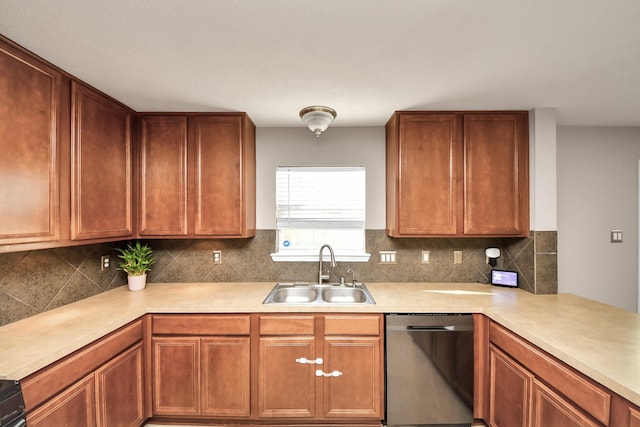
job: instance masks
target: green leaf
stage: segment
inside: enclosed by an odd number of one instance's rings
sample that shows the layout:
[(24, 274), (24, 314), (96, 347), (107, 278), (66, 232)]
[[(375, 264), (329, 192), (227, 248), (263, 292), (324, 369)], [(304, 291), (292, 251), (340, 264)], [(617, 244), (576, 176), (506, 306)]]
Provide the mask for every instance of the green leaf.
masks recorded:
[(119, 265), (120, 269), (132, 276), (137, 276), (142, 275), (151, 270), (150, 266), (155, 262), (152, 253), (154, 252), (147, 244), (141, 245), (139, 241), (136, 241), (135, 245), (128, 244), (126, 249), (116, 248), (115, 250), (119, 253), (118, 257), (122, 259)]

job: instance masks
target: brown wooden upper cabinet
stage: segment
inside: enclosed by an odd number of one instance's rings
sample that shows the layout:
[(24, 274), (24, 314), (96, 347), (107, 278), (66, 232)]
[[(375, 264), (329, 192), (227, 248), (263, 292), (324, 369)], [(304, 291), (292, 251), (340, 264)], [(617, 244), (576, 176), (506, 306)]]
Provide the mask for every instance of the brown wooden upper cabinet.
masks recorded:
[(139, 159), (138, 236), (147, 238), (159, 237), (207, 237), (242, 238), (255, 236), (255, 125), (245, 113), (211, 113), (207, 114), (140, 114), (138, 123), (139, 141)]
[(0, 40), (0, 126), (0, 234), (0, 245), (9, 244), (52, 241), (60, 238), (59, 218), (60, 214), (59, 190), (60, 182), (60, 166), (59, 155), (61, 120), (61, 86), (62, 76), (60, 72), (30, 56), (10, 44)]
[(77, 240), (122, 237), (133, 237), (132, 206), (132, 125), (133, 111), (92, 89), (76, 82), (72, 82), (72, 139), (71, 150), (72, 154), (71, 215), (71, 240)]
[(420, 112), (398, 111), (392, 116), (386, 125), (386, 175), (387, 235), (395, 237), (527, 236), (529, 232), (528, 131), (528, 112)]

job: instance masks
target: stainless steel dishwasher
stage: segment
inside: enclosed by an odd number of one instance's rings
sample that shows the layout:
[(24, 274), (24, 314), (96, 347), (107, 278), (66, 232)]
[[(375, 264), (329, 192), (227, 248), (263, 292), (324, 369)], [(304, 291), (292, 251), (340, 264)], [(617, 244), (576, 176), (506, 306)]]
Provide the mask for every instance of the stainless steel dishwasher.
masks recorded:
[(471, 426), (473, 422), (473, 382), (474, 378), (473, 329), (473, 318), (471, 314), (387, 314), (385, 318), (386, 322), (386, 425), (391, 426), (425, 426), (454, 427)]

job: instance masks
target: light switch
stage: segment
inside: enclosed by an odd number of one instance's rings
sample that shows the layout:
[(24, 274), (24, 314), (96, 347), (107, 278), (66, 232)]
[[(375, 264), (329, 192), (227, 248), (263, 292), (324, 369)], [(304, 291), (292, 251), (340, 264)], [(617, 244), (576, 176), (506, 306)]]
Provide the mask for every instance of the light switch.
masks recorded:
[(612, 243), (622, 243), (623, 241), (623, 234), (622, 230), (611, 230), (610, 237), (611, 244)]
[(396, 256), (396, 251), (379, 251), (380, 259), (380, 264), (396, 264), (397, 261)]

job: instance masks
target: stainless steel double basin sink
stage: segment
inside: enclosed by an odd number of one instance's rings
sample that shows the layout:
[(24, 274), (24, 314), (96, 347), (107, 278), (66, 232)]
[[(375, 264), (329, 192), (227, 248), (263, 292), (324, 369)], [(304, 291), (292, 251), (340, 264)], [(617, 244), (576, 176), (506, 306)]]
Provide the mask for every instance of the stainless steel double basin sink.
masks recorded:
[(311, 305), (328, 304), (332, 305), (341, 304), (375, 304), (375, 301), (366, 287), (364, 283), (357, 283), (352, 285), (330, 284), (286, 283), (278, 283), (272, 290), (263, 302), (263, 304), (278, 304)]

